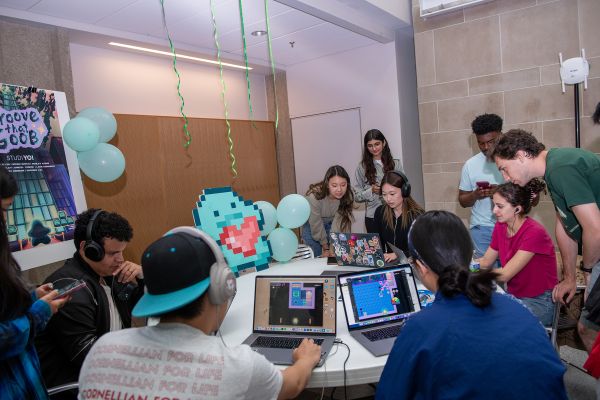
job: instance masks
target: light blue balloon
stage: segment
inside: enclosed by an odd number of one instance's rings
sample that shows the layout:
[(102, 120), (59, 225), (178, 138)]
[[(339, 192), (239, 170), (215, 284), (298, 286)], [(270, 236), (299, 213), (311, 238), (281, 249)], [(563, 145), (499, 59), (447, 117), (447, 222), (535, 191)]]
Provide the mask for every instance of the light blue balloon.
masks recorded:
[(276, 260), (282, 262), (290, 260), (296, 253), (298, 246), (298, 239), (294, 233), (289, 229), (280, 227), (275, 229), (267, 236), (270, 243), (273, 255), (271, 256)]
[(79, 166), (86, 176), (98, 182), (110, 182), (115, 180), (121, 176), (125, 168), (125, 159), (121, 151), (116, 147), (112, 145), (104, 143), (99, 143), (93, 150), (85, 152), (78, 153)]
[(277, 219), (280, 225), (286, 228), (292, 229), (300, 227), (307, 221), (310, 214), (310, 206), (305, 197), (298, 194), (291, 194), (284, 197), (277, 206)]
[(275, 208), (271, 203), (264, 201), (257, 201), (253, 203), (261, 210), (263, 216), (264, 222), (263, 227), (261, 231), (263, 235), (268, 235), (277, 225), (277, 212)]
[(83, 117), (77, 117), (67, 122), (62, 133), (64, 142), (72, 149), (78, 152), (89, 151), (93, 149), (98, 144), (100, 135), (98, 125), (90, 119)]
[(100, 135), (99, 141), (105, 143), (111, 140), (115, 136), (117, 129), (117, 123), (115, 117), (110, 112), (103, 108), (99, 107), (90, 107), (82, 110), (78, 115), (78, 117), (81, 116), (88, 118), (95, 122), (98, 126)]

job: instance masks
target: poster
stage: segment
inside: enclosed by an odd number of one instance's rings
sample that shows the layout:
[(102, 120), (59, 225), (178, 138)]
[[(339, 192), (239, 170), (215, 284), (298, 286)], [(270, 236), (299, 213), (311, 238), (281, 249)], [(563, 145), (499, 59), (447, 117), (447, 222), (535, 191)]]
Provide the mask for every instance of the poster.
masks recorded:
[(86, 209), (81, 178), (77, 161), (76, 153), (63, 144), (62, 129), (69, 119), (65, 93), (49, 90), (30, 88), (0, 83), (0, 164), (11, 172), (19, 183), (19, 192), (15, 197), (12, 205), (5, 213), (11, 251), (23, 270), (51, 263), (71, 257), (75, 250), (73, 242), (74, 221), (78, 213)]

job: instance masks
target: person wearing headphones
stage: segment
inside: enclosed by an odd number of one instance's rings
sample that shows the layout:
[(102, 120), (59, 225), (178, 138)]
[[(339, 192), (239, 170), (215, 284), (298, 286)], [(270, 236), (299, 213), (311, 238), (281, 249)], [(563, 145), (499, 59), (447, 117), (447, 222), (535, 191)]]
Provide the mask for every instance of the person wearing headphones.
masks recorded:
[(107, 392), (114, 398), (191, 399), (284, 399), (296, 397), (305, 386), (320, 357), (320, 347), (306, 338), (294, 352), (294, 364), (281, 371), (247, 345), (226, 346), (223, 340), (216, 335), (236, 292), (236, 281), (217, 243), (207, 233), (191, 227), (177, 227), (149, 246), (142, 255), (142, 264), (147, 291), (132, 311), (135, 317), (160, 317), (158, 325), (112, 332), (104, 336), (93, 346), (83, 365), (79, 379), (80, 398), (108, 398)]
[(524, 188), (512, 183), (505, 183), (498, 186), (493, 196), (493, 212), (497, 220), (492, 235), (490, 246), (479, 261), (481, 268), (492, 268), (499, 257), (502, 267), (497, 270), (497, 281), (507, 282), (507, 292), (520, 299), (535, 316), (546, 326), (551, 326), (553, 317), (554, 307), (552, 299), (552, 290), (558, 284), (557, 271), (557, 264), (553, 242), (546, 230), (539, 222), (527, 216), (532, 206), (532, 199), (537, 198), (539, 193), (545, 189), (545, 184), (537, 179), (533, 179)]
[(77, 250), (72, 257), (46, 279), (44, 283), (53, 283), (54, 287), (59, 289), (79, 280), (85, 282), (86, 286), (82, 289), (71, 294), (71, 300), (54, 315), (43, 332), (36, 339), (36, 346), (40, 359), (43, 377), (48, 388), (77, 381), (82, 363), (88, 351), (96, 340), (109, 331), (114, 331), (131, 326), (131, 310), (143, 293), (142, 269), (140, 265), (124, 260), (123, 253), (134, 232), (127, 220), (118, 214), (98, 209), (90, 209), (78, 215), (75, 222), (74, 241)]
[(381, 193), (384, 203), (376, 209), (373, 220), (375, 229), (374, 232), (379, 234), (384, 250), (384, 258), (387, 263), (396, 260), (397, 256), (389, 247), (388, 242), (399, 248), (406, 254), (408, 254), (407, 236), (410, 227), (415, 218), (424, 212), (423, 208), (410, 196), (411, 190), (411, 186), (407, 177), (400, 170), (393, 170), (385, 173), (380, 185)]

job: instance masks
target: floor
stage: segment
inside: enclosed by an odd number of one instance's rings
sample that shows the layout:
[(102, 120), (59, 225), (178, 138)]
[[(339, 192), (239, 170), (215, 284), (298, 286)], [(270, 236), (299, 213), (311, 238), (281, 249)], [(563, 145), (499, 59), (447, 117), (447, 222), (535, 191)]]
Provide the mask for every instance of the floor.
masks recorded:
[[(560, 346), (560, 356), (567, 366), (567, 371), (564, 378), (568, 396), (572, 400), (591, 400), (595, 398), (595, 390), (596, 380), (581, 369), (587, 357), (587, 352), (575, 349), (568, 346)], [(346, 399), (344, 395), (344, 387), (333, 389), (327, 387), (324, 391), (321, 389), (307, 389), (300, 394), (297, 399), (302, 400), (329, 399), (342, 400)], [(349, 400), (361, 400), (374, 399), (375, 389), (369, 385), (347, 386), (347, 399)]]

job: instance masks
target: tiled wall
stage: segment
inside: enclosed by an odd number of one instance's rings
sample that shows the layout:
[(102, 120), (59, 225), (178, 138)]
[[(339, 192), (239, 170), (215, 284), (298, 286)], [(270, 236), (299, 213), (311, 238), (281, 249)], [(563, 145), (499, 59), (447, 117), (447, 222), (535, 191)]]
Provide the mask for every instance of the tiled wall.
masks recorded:
[[(456, 213), (467, 222), (471, 210), (461, 208), (457, 201), (460, 173), (464, 162), (479, 151), (470, 128), (471, 121), (481, 113), (495, 113), (504, 118), (504, 130), (518, 127), (532, 132), (548, 147), (575, 146), (573, 88), (568, 85), (566, 93), (562, 95), (559, 74), (558, 53), (562, 51), (564, 59), (579, 56), (580, 48), (584, 46), (591, 69), (587, 92), (581, 86), (581, 146), (600, 154), (600, 126), (593, 126), (590, 116), (600, 98), (600, 0), (498, 0), (424, 20), (419, 15), (418, 0), (413, 0), (413, 6), (419, 108), (426, 209), (446, 209)], [(553, 236), (554, 212), (549, 197), (543, 197), (541, 203), (531, 214), (542, 221)]]

